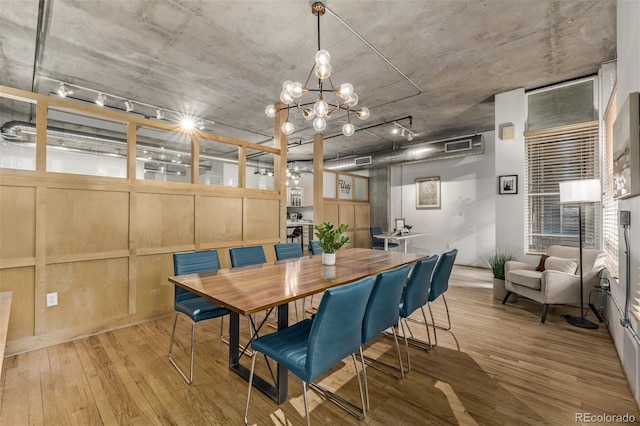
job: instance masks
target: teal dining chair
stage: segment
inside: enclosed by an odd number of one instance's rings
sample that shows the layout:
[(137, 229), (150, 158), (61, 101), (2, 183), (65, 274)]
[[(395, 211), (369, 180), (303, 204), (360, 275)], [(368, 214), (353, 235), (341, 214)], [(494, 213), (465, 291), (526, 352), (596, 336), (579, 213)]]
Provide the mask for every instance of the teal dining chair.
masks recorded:
[[(253, 353), (245, 413), (245, 424), (249, 424), (248, 415), (255, 364), (258, 352), (274, 360), (302, 379), (306, 424), (311, 424), (307, 396), (307, 385), (355, 417), (362, 420), (367, 415), (362, 385), (355, 355), (358, 351), (362, 357), (361, 344), (362, 322), (373, 284), (373, 278), (367, 277), (356, 282), (328, 289), (323, 295), (315, 319), (306, 319), (289, 327), (255, 339), (251, 345)], [(351, 354), (357, 377), (360, 394), (360, 407), (313, 383), (313, 381), (337, 363)]]
[(430, 334), (428, 329), (424, 307), (427, 304), (431, 286), (431, 276), (438, 259), (438, 255), (433, 255), (428, 258), (418, 260), (415, 264), (411, 272), (406, 284), (399, 308), (400, 322), (404, 339), (407, 358), (407, 372), (411, 371), (410, 356), (408, 346), (408, 333), (412, 333), (409, 327), (408, 321), (411, 316), (416, 310), (420, 309), (424, 322), (427, 333), (427, 342), (413, 339), (414, 345), (428, 350), (431, 346)]
[[(457, 249), (453, 249), (448, 252), (442, 254), (437, 264), (433, 273), (427, 305), (431, 316), (431, 322), (434, 332), (434, 340), (435, 342), (433, 346), (437, 346), (437, 336), (436, 329), (439, 329), (447, 331), (451, 329), (451, 321), (448, 307), (445, 296), (445, 293), (448, 289), (448, 285), (450, 277), (458, 251)], [(441, 296), (445, 306), (448, 324), (447, 327), (439, 326), (435, 324), (433, 313), (431, 307), (431, 303), (438, 299)]]
[(238, 267), (252, 265), (256, 265), (266, 263), (266, 259), (263, 247), (261, 246), (248, 246), (246, 247), (241, 247), (233, 248), (229, 249), (230, 258), (232, 267)]
[(309, 249), (313, 256), (314, 255), (321, 254), (323, 253), (323, 249), (321, 248), (319, 244), (319, 240), (310, 240), (309, 243)]
[[(399, 367), (396, 367), (379, 360), (364, 356), (361, 361), (376, 369), (397, 379), (404, 378), (404, 370), (397, 335), (395, 329), (399, 319), (399, 307), (405, 285), (411, 266), (406, 265), (395, 269), (379, 273), (376, 277), (364, 314), (362, 328), (362, 346), (371, 341), (387, 329), (391, 329), (395, 344)], [(369, 396), (366, 372), (363, 365), (367, 410), (369, 407)], [(382, 367), (386, 366), (399, 371), (399, 375)]]
[[(174, 294), (174, 308), (176, 312), (169, 345), (168, 358), (172, 364), (189, 384), (193, 382), (195, 339), (195, 323), (205, 320), (221, 317), (228, 314), (228, 310), (194, 293), (175, 285)], [(173, 254), (174, 272), (175, 276), (203, 272), (214, 271), (220, 269), (219, 257), (216, 250), (204, 250), (178, 253)], [(190, 373), (188, 378), (175, 361), (172, 353), (178, 317), (179, 314), (183, 314), (190, 318), (192, 322), (191, 332)], [(223, 338), (223, 324), (221, 320), (220, 338)]]
[[(293, 242), (291, 243), (283, 243), (275, 244), (274, 247), (277, 261), (298, 258), (303, 256), (301, 245), (298, 243)], [(297, 301), (294, 301), (294, 307), (295, 311), (296, 321), (299, 321)], [(305, 302), (303, 297), (303, 317), (304, 315), (304, 310)]]
[[(370, 227), (371, 247), (373, 249), (384, 249), (384, 239), (374, 237), (374, 235), (379, 235), (383, 233), (382, 229), (379, 227)], [(387, 248), (395, 248), (399, 247), (399, 243), (388, 242)]]

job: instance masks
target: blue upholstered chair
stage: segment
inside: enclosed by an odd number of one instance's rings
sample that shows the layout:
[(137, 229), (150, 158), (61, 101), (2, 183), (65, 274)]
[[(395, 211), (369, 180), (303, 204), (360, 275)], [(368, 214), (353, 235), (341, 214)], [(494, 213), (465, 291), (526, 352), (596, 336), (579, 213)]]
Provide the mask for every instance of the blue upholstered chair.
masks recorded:
[(431, 286), (431, 277), (438, 258), (437, 254), (428, 258), (418, 260), (415, 264), (412, 270), (404, 290), (399, 309), (400, 321), (405, 342), (405, 347), (407, 355), (407, 371), (411, 370), (410, 358), (408, 348), (408, 337), (407, 332), (411, 332), (407, 321), (416, 310), (420, 309), (423, 317), (425, 327), (427, 332), (427, 342), (420, 341), (412, 339), (415, 345), (427, 350), (431, 346), (430, 335), (427, 325), (425, 313), (423, 307), (427, 304)]
[[(283, 243), (275, 244), (274, 247), (277, 261), (302, 257), (303, 255), (302, 249), (300, 244), (294, 242), (290, 243)], [(296, 318), (296, 321), (299, 321), (298, 312), (297, 301), (294, 301), (294, 306)], [(305, 304), (303, 297), (303, 299), (303, 312)], [(304, 311), (303, 314), (304, 317)]]
[(309, 249), (313, 256), (314, 255), (321, 254), (323, 253), (323, 249), (321, 248), (319, 244), (319, 240), (310, 240), (309, 243)]
[(259, 264), (266, 263), (266, 258), (264, 252), (263, 246), (248, 246), (246, 247), (241, 247), (233, 248), (229, 249), (230, 258), (232, 267), (238, 267), (250, 265), (255, 265)]
[[(194, 360), (195, 326), (197, 322), (223, 316), (229, 313), (227, 309), (193, 293), (183, 289), (179, 286), (175, 286), (174, 295), (174, 308), (176, 312), (174, 323), (169, 346), (168, 357), (170, 361), (186, 381), (191, 384), (193, 380)], [(178, 253), (173, 255), (174, 269), (174, 275), (182, 275), (194, 273), (212, 271), (220, 269), (220, 265), (218, 255), (216, 250), (198, 251)], [(172, 352), (178, 316), (181, 312), (192, 320), (191, 341), (190, 374), (188, 378), (172, 358)], [(221, 339), (222, 337), (222, 321), (221, 323)]]
[(275, 244), (274, 247), (277, 261), (283, 260), (302, 257), (303, 255), (302, 249), (300, 244), (296, 243), (282, 243), (278, 244)]
[[(433, 346), (437, 346), (437, 336), (436, 329), (450, 330), (451, 326), (450, 314), (444, 293), (447, 291), (449, 279), (451, 274), (458, 251), (457, 249), (453, 249), (448, 252), (442, 254), (434, 270), (431, 282), (431, 287), (428, 299), (428, 306), (430, 313), (431, 321), (434, 331), (434, 338), (435, 342)], [(441, 295), (445, 305), (448, 323), (448, 327), (436, 326), (431, 308), (431, 303), (440, 297)]]
[[(245, 411), (245, 424), (248, 424), (248, 413), (257, 351), (281, 364), (302, 379), (306, 421), (310, 424), (307, 396), (307, 384), (360, 420), (366, 416), (366, 409), (362, 386), (354, 352), (361, 352), (362, 323), (366, 307), (373, 284), (373, 278), (368, 277), (353, 283), (329, 289), (325, 291), (314, 319), (306, 319), (287, 328), (258, 338), (252, 342), (251, 346), (254, 353), (249, 381), (247, 400)], [(359, 384), (361, 408), (347, 401), (340, 401), (336, 395), (312, 382), (334, 365), (351, 354)]]
[[(394, 338), (398, 360), (399, 368), (365, 356), (361, 359), (368, 365), (382, 372), (398, 379), (404, 378), (404, 372), (401, 355), (395, 328), (398, 323), (399, 315), (399, 306), (407, 278), (411, 268), (408, 264), (398, 268), (380, 273), (376, 276), (372, 291), (368, 301), (363, 320), (362, 331), (362, 345), (368, 343), (387, 329), (391, 329)], [(365, 374), (365, 384), (367, 408), (369, 408), (368, 387)], [(381, 368), (382, 365), (398, 370), (400, 374)]]
[[(380, 227), (370, 227), (371, 245), (371, 249), (384, 249), (384, 240), (379, 238), (375, 238), (374, 235), (378, 235), (384, 233)], [(388, 248), (394, 248), (399, 247), (399, 243), (388, 242)]]

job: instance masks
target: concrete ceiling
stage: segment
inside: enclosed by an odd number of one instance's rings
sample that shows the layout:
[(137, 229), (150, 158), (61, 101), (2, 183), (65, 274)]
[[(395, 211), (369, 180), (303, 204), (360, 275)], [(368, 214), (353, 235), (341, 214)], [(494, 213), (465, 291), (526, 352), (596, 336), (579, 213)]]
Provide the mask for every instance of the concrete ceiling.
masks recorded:
[[(68, 0), (0, 0), (0, 84), (50, 94), (58, 87), (54, 79), (177, 111), (189, 111), (215, 123), (206, 126), (212, 132), (271, 145), (273, 121), (264, 114), (265, 105), (277, 102), (283, 80), (307, 81), (317, 47), (317, 24), (308, 0), (267, 1), (147, 0), (74, 1)], [(333, 85), (350, 81), (361, 99), (359, 106), (369, 106), (372, 116), (366, 121), (351, 117), (358, 130), (350, 139), (341, 135), (343, 114), (334, 114), (325, 131), (325, 159), (365, 154), (408, 143), (402, 136), (390, 134), (393, 120), (417, 133), (413, 143), (486, 131), (494, 129), (494, 94), (517, 88), (532, 89), (596, 73), (601, 63), (615, 59), (616, 45), (615, 0), (454, 0), (435, 1), (367, 0), (330, 0), (326, 5), (394, 65), (387, 63), (337, 18), (328, 12), (321, 19), (321, 47), (331, 53)], [(313, 128), (297, 114), (292, 115), (297, 130), (290, 138), (289, 159), (311, 160)], [(95, 93), (76, 90), (73, 96), (85, 100), (95, 100)], [(107, 99), (107, 106), (124, 109), (122, 101)], [(43, 23), (38, 36), (38, 15)]]

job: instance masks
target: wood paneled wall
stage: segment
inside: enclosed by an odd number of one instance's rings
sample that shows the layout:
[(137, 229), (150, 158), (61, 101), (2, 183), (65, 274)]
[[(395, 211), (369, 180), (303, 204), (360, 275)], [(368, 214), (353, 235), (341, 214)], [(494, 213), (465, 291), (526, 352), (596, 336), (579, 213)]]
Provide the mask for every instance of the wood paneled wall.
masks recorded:
[[(46, 172), (41, 156), (47, 152), (40, 148), (35, 171), (0, 169), (0, 291), (13, 291), (13, 296), (7, 338), (6, 354), (13, 354), (132, 324), (173, 311), (173, 287), (166, 279), (173, 274), (172, 254), (181, 251), (215, 248), (219, 253), (222, 267), (230, 267), (228, 248), (246, 245), (263, 245), (268, 261), (275, 261), (273, 244), (278, 243), (285, 225), (280, 219), (286, 216), (285, 195), (282, 191), (208, 186), (204, 185), (137, 180), (134, 173), (127, 179)], [(18, 91), (0, 86), (0, 94), (8, 92), (10, 96), (23, 96), (37, 100), (39, 111), (46, 114), (46, 103), (90, 111), (93, 116), (101, 114), (97, 107), (75, 105), (67, 101)], [(129, 127), (134, 128), (137, 120), (154, 127), (155, 122), (105, 110), (104, 115), (123, 121), (130, 120)], [(218, 137), (231, 145), (248, 146), (279, 154), (281, 150)], [(46, 293), (58, 292), (58, 306), (46, 307)], [(38, 132), (38, 146), (47, 142)], [(157, 123), (158, 127), (172, 129), (165, 123)], [(129, 162), (135, 172), (135, 156)]]
[(370, 221), (369, 216), (370, 206), (368, 202), (346, 201), (335, 200), (329, 201), (326, 198), (323, 205), (323, 220), (332, 222), (335, 224), (348, 224), (348, 229), (345, 234), (350, 237), (350, 241), (343, 247), (348, 248), (370, 248), (370, 238), (369, 231)]

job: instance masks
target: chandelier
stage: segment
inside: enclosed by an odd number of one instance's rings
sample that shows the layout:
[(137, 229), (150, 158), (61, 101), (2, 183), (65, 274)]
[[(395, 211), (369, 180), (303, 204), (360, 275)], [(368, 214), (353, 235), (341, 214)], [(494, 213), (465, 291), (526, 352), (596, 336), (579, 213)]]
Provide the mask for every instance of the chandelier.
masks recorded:
[[(318, 132), (322, 132), (326, 127), (326, 121), (335, 111), (344, 110), (347, 114), (347, 119), (342, 128), (342, 133), (347, 137), (353, 135), (355, 129), (350, 120), (351, 113), (355, 112), (360, 119), (365, 120), (370, 116), (369, 108), (363, 107), (357, 110), (352, 109), (357, 106), (359, 100), (358, 95), (354, 92), (353, 85), (345, 82), (335, 89), (330, 78), (332, 69), (330, 62), (330, 55), (326, 50), (322, 50), (320, 46), (320, 18), (326, 11), (323, 1), (315, 1), (311, 7), (313, 15), (317, 16), (318, 24), (318, 50), (315, 56), (315, 65), (304, 84), (287, 80), (283, 83), (280, 101), (286, 106), (279, 108), (272, 104), (266, 107), (265, 112), (268, 117), (274, 118), (280, 110), (287, 109), (287, 119), (280, 128), (285, 135), (291, 135), (294, 131), (294, 125), (289, 119), (289, 111), (293, 108), (301, 111), (304, 118), (308, 121), (313, 121), (313, 127)], [(318, 95), (315, 102), (303, 101), (303, 97), (309, 92), (314, 92)], [(307, 86), (313, 73), (317, 78), (317, 88), (311, 88)], [(324, 96), (330, 92), (336, 97), (333, 103), (327, 102)]]

